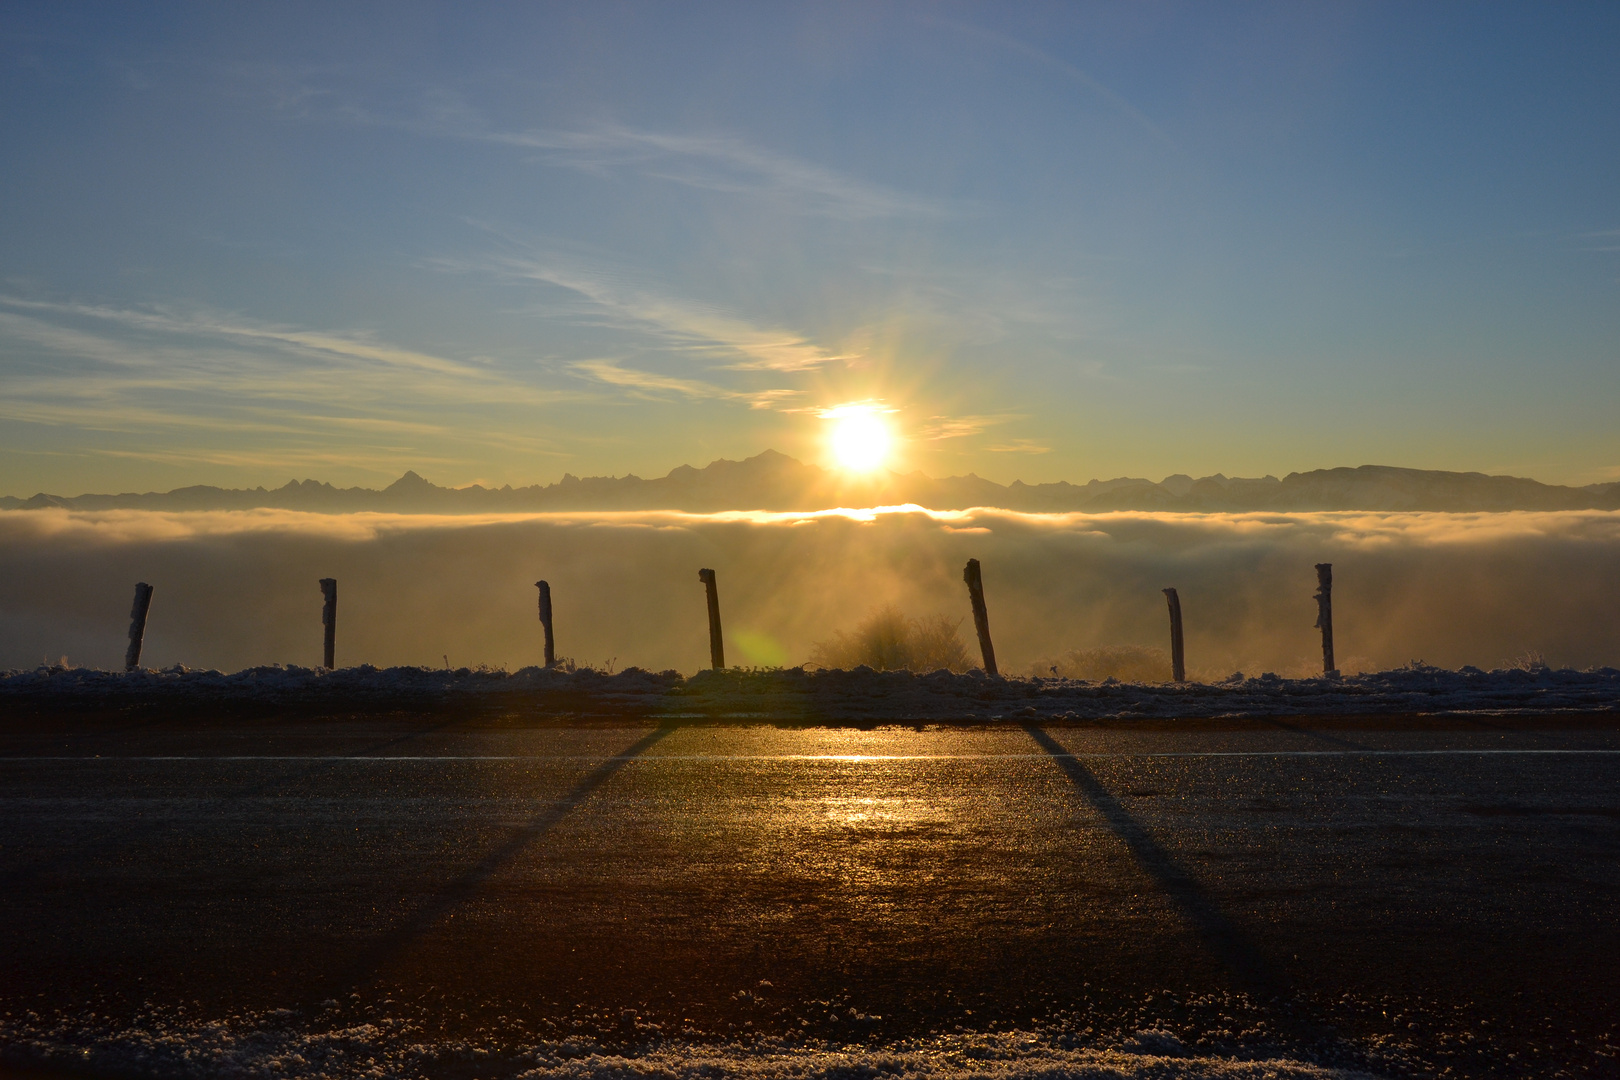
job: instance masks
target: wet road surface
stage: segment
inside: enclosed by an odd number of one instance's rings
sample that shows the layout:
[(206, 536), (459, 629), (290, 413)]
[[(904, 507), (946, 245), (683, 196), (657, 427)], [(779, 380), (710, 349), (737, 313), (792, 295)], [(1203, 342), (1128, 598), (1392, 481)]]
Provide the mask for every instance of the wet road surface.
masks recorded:
[(1092, 1037), (1162, 1026), (1209, 1047), (1270, 1038), (1294, 1048), (1399, 1039), (1410, 1055), (1373, 1061), (1389, 1071), (1453, 1068), (1463, 1075), (1611, 1075), (1620, 985), (1620, 719), (1324, 721), (871, 730), (664, 725), (558, 730), (507, 721), (398, 716), (170, 723), (109, 718), (9, 719), (0, 729), (0, 1005), (68, 1015), (182, 1002), (201, 1012), (380, 1001), (432, 1015), (445, 1029), (500, 1021), (611, 1037), (654, 1030), (726, 1037), (750, 1031), (868, 1038), (1055, 1024)]

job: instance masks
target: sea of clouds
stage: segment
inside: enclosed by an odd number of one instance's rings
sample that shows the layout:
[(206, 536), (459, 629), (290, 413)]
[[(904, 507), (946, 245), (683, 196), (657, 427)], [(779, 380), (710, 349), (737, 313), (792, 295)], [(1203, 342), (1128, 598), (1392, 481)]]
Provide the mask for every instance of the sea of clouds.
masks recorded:
[(1302, 676), (1321, 669), (1313, 563), (1332, 562), (1338, 663), (1346, 671), (1387, 669), (1418, 659), (1445, 667), (1500, 667), (1536, 661), (1579, 668), (1620, 662), (1620, 512), (1480, 513), (1031, 514), (989, 509), (943, 512), (910, 507), (871, 511), (690, 513), (661, 511), (452, 516), (289, 512), (7, 511), (0, 519), (0, 668), (30, 668), (45, 662), (121, 668), (134, 583), (156, 586), (142, 663), (235, 670), (263, 664), (318, 664), (322, 643), (320, 577), (339, 579), (338, 664), (524, 667), (541, 657), (535, 581), (547, 578), (553, 590), (559, 653), (584, 664), (696, 671), (709, 663), (701, 566), (717, 570), (729, 663), (764, 666), (802, 664), (815, 643), (890, 602), (909, 614), (957, 617), (975, 656), (962, 564), (980, 558), (997, 652), (1004, 673), (1027, 673), (1069, 650), (1121, 644), (1168, 646), (1164, 586), (1181, 592), (1190, 675), (1212, 680), (1237, 671)]

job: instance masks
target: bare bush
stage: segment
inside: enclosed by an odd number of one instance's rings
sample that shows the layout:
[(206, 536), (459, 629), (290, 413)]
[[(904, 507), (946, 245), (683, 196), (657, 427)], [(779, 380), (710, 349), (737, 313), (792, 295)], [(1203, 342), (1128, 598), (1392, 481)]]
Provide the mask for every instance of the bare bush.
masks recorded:
[(1040, 676), (1057, 675), (1064, 678), (1094, 681), (1101, 681), (1109, 678), (1131, 683), (1168, 681), (1172, 674), (1170, 657), (1164, 649), (1133, 644), (1072, 650), (1059, 657), (1044, 659), (1031, 666), (1030, 674)]
[(873, 611), (851, 632), (837, 631), (830, 640), (816, 643), (811, 650), (810, 663), (823, 668), (848, 670), (863, 665), (879, 670), (908, 670), (922, 672), (944, 669), (961, 673), (970, 667), (967, 651), (957, 632), (962, 622), (940, 614), (917, 618), (907, 617), (892, 605)]

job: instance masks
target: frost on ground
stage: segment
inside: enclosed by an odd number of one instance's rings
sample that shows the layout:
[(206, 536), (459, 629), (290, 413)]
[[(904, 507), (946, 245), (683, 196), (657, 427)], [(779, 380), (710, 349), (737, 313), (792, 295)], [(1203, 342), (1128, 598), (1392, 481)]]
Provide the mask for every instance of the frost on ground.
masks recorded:
[(1607, 667), (1581, 671), (1534, 666), (1485, 671), (1468, 666), (1456, 671), (1416, 664), (1388, 671), (1327, 678), (1288, 679), (1269, 673), (1250, 678), (1239, 673), (1217, 683), (1150, 683), (1094, 682), (1061, 678), (1001, 678), (972, 673), (805, 669), (704, 671), (692, 676), (632, 668), (616, 673), (529, 667), (518, 670), (353, 667), (335, 670), (266, 666), (230, 673), (177, 667), (126, 673), (62, 666), (0, 672), (0, 700), (40, 704), (207, 703), (242, 702), (329, 708), (487, 703), (570, 717), (609, 716), (752, 718), (810, 723), (829, 721), (997, 721), (1327, 715), (1590, 712), (1620, 709), (1620, 670)]
[(0, 1068), (112, 1077), (217, 1078), (400, 1078), (467, 1077), (588, 1080), (779, 1078), (854, 1080), (858, 1078), (1016, 1080), (1020, 1078), (1107, 1080), (1220, 1078), (1224, 1080), (1351, 1080), (1373, 1075), (1286, 1058), (1213, 1056), (1192, 1050), (1168, 1031), (1145, 1030), (1112, 1047), (1081, 1046), (1073, 1035), (1053, 1032), (968, 1033), (873, 1045), (771, 1038), (711, 1043), (662, 1038), (612, 1047), (589, 1038), (531, 1039), (506, 1033), (436, 1040), (410, 1019), (305, 1017), (285, 1010), (210, 1020), (189, 1019), (177, 1012), (147, 1014), (129, 1024), (45, 1022), (33, 1014), (0, 1017)]

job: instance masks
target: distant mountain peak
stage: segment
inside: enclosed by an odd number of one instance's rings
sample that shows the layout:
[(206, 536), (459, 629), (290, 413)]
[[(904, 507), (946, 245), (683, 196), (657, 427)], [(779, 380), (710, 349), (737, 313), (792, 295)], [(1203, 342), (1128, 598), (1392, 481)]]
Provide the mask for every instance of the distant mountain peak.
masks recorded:
[(426, 480), (413, 470), (407, 470), (401, 477), (383, 490), (388, 493), (399, 494), (413, 494), (441, 490), (435, 485)]
[(772, 448), (768, 448), (753, 457), (744, 460), (744, 464), (753, 462), (770, 463), (787, 463), (798, 465), (802, 463)]

